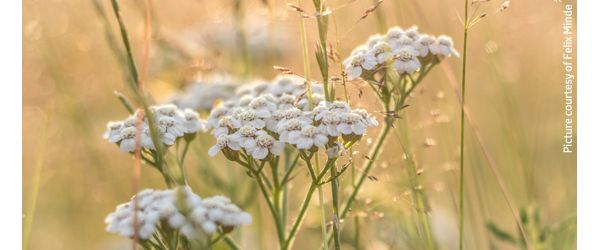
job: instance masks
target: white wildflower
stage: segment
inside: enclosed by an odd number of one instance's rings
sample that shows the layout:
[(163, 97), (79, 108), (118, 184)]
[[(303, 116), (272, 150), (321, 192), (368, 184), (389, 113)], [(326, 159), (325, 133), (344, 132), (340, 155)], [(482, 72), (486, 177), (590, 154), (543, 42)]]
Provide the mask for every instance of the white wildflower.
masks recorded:
[(429, 35), (422, 35), (417, 42), (414, 43), (414, 47), (418, 54), (418, 56), (423, 57), (427, 56), (430, 52), (435, 47), (436, 39), (433, 37)]
[(121, 139), (121, 130), (122, 130), (124, 126), (123, 122), (118, 121), (116, 122), (112, 122), (112, 121), (107, 124), (107, 128), (105, 134), (104, 132), (103, 138), (108, 140), (109, 143), (116, 143), (120, 141)]
[(337, 130), (343, 134), (344, 135), (348, 135), (353, 134), (358, 135), (362, 135), (366, 132), (367, 126), (363, 121), (362, 116), (359, 115), (354, 113), (346, 113), (348, 114), (344, 114), (340, 115), (340, 122), (337, 127)]
[(224, 116), (220, 118), (220, 119), (212, 132), (212, 133), (215, 137), (219, 137), (221, 135), (226, 134), (230, 134), (230, 132), (241, 127), (242, 123), (233, 117), (231, 116)]
[(120, 133), (120, 142), (119, 146), (122, 152), (134, 152), (136, 148), (136, 142), (135, 138), (137, 132), (135, 127), (127, 127), (123, 129), (122, 129)]
[(417, 57), (417, 52), (411, 47), (404, 47), (394, 52), (394, 67), (400, 74), (407, 73), (409, 74), (414, 72), (421, 67), (420, 62)]
[(256, 138), (244, 141), (242, 145), (243, 145), (246, 150), (254, 159), (261, 160), (265, 159), (270, 153), (274, 155), (280, 155), (283, 151), (284, 143), (276, 140), (271, 136), (266, 133), (266, 132), (261, 130), (256, 133)]
[(433, 47), (431, 51), (433, 54), (442, 56), (443, 57), (447, 57), (451, 55), (456, 57), (460, 56), (459, 55), (458, 51), (455, 50), (453, 46), (453, 41), (450, 37), (443, 35), (442, 35), (438, 37), (437, 42)]
[(254, 140), (257, 135), (258, 130), (251, 126), (247, 125), (242, 127), (228, 138), (232, 139), (231, 140), (239, 142), (240, 145), (243, 146), (249, 141)]
[(372, 70), (377, 66), (377, 62), (376, 58), (371, 55), (367, 53), (358, 53), (345, 60), (344, 63), (345, 71), (347, 72), (349, 80), (354, 80), (361, 76), (364, 70)]
[(254, 110), (250, 109), (246, 109), (237, 114), (233, 116), (243, 124), (241, 125), (249, 125), (255, 128), (260, 129), (266, 126), (266, 122), (262, 119), (268, 117), (268, 114), (260, 114)]
[(296, 131), (290, 132), (289, 137), (289, 142), (294, 145), (300, 149), (309, 149), (323, 147), (329, 140), (327, 136), (322, 129), (311, 125), (303, 126), (300, 131)]
[(208, 152), (209, 156), (214, 157), (219, 151), (226, 150), (230, 150), (237, 151), (241, 150), (241, 147), (238, 141), (230, 139), (230, 136), (228, 135), (223, 134), (218, 137), (217, 140), (216, 144), (209, 148)]
[(200, 119), (198, 113), (190, 109), (185, 109), (183, 112), (184, 120), (182, 126), (183, 124), (184, 133), (190, 134), (191, 133), (195, 133), (199, 131), (203, 131), (205, 130), (203, 122)]

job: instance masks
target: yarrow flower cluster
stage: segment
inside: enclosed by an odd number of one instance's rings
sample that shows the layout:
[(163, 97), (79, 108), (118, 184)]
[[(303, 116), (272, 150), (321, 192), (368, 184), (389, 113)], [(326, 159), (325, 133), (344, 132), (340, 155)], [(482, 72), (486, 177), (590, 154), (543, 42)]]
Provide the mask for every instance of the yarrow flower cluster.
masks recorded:
[[(172, 104), (164, 104), (166, 105), (151, 106), (150, 109), (161, 142), (167, 146), (173, 145), (178, 138), (183, 137), (187, 135), (192, 136), (199, 131), (205, 131), (205, 122), (199, 118), (198, 113), (190, 109), (181, 110)], [(107, 124), (107, 129), (103, 136), (110, 143), (118, 144), (122, 152), (134, 152), (136, 148), (136, 136), (138, 132), (136, 128), (137, 116), (139, 111), (122, 121), (112, 121)], [(140, 142), (142, 147), (148, 149), (156, 149), (152, 138), (148, 118), (144, 117), (141, 125)]]
[(453, 47), (453, 42), (450, 37), (443, 35), (436, 37), (426, 34), (418, 33), (418, 27), (414, 26), (405, 30), (398, 27), (390, 28), (385, 35), (377, 34), (371, 36), (365, 44), (361, 45), (352, 51), (351, 55), (344, 61), (344, 67), (349, 79), (352, 80), (370, 75), (388, 66), (394, 69), (401, 74), (411, 74), (419, 70), (422, 66), (433, 60), (438, 60), (452, 55), (458, 57), (458, 53)]
[[(210, 235), (219, 229), (223, 232), (228, 232), (241, 225), (250, 224), (252, 219), (250, 215), (244, 212), (226, 197), (222, 196), (216, 196), (204, 199), (192, 192), (188, 186), (174, 189), (162, 190), (145, 189), (133, 197), (129, 202), (119, 205), (114, 212), (109, 214), (105, 219), (106, 231), (130, 238), (136, 235), (142, 240), (147, 240), (160, 229), (167, 227), (173, 230), (177, 230), (188, 239), (193, 240), (202, 235)], [(134, 224), (134, 214), (137, 214), (137, 228)], [(134, 199), (138, 201), (134, 210)]]
[(281, 155), (286, 144), (301, 150), (317, 151), (329, 144), (333, 146), (340, 137), (346, 142), (358, 140), (365, 134), (368, 127), (377, 126), (377, 121), (364, 109), (353, 109), (347, 104), (343, 102), (330, 102), (322, 101), (322, 90), (318, 84), (313, 86), (313, 101), (318, 101), (316, 107), (311, 107), (305, 92), (306, 91), (301, 79), (287, 76), (278, 78), (272, 83), (255, 84), (248, 88), (240, 89), (238, 93), (243, 96), (236, 99), (225, 102), (220, 106), (213, 109), (208, 118), (207, 124), (212, 134), (216, 139), (216, 144), (209, 149), (209, 155), (214, 156), (221, 151), (229, 160), (237, 160), (241, 151), (257, 160), (265, 160), (271, 156)]

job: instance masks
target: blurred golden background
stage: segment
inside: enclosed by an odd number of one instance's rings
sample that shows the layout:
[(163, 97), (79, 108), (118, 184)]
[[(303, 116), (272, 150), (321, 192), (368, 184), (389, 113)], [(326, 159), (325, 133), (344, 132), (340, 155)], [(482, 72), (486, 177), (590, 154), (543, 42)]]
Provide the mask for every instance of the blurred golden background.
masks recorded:
[[(112, 93), (116, 90), (129, 95), (128, 73), (120, 60), (123, 50), (110, 1), (24, 0), (23, 7), (23, 205), (24, 235), (30, 249), (129, 249), (129, 241), (104, 231), (104, 217), (132, 195), (132, 159), (101, 138), (107, 121), (126, 118), (127, 112)], [(499, 169), (499, 177), (506, 183), (509, 197), (517, 209), (539, 214), (539, 222), (530, 222), (527, 229), (547, 249), (575, 249), (576, 187), (576, 154), (562, 154), (564, 89), (561, 69), (562, 39), (562, 4), (551, 0), (539, 1), (512, 1), (509, 9), (499, 12), (501, 1), (490, 1), (478, 11), (488, 15), (470, 30), (467, 88), (467, 104), (473, 125), (466, 128), (466, 249), (520, 249), (502, 239), (485, 224), (491, 223), (518, 238), (517, 226), (490, 167), (490, 161)], [(303, 72), (299, 15), (287, 7), (285, 1), (263, 0), (242, 0), (238, 9), (233, 1), (180, 0), (176, 1), (154, 1), (153, 25), (148, 88), (157, 101), (164, 101), (195, 78), (224, 73), (251, 78), (271, 79), (278, 73), (272, 65), (284, 66), (298, 73)], [(440, 249), (457, 249), (457, 211), (460, 104), (454, 88), (460, 80), (461, 58), (450, 58), (434, 69), (410, 101), (404, 117), (410, 132), (411, 150), (421, 174), (422, 187), (429, 201), (429, 212)], [(325, 3), (333, 11), (329, 41), (336, 46), (336, 36), (340, 43), (340, 58), (345, 58), (358, 45), (384, 27), (418, 25), (421, 32), (453, 37), (456, 49), (462, 47), (461, 1), (386, 0), (374, 13), (361, 21), (357, 21), (374, 2), (370, 0), (334, 0)], [(379, 180), (366, 182), (354, 210), (361, 224), (360, 245), (362, 249), (412, 249), (413, 212), (401, 149), (397, 143), (397, 136), (390, 136), (372, 173)], [(272, 249), (275, 245), (273, 227), (260, 197), (253, 197), (251, 182), (240, 167), (224, 161), (222, 157), (209, 159), (205, 151), (215, 142), (208, 134), (195, 142), (186, 165), (192, 188), (201, 195), (225, 194), (254, 216), (253, 224), (237, 231), (235, 236), (243, 249)], [(144, 1), (120, 1), (136, 59), (141, 59)], [(294, 249), (316, 249), (321, 239), (314, 201), (312, 208)], [(348, 86), (353, 104), (378, 112), (379, 108), (368, 87), (357, 82)], [(315, 19), (305, 19), (309, 42), (312, 76), (319, 79), (313, 44), (318, 40)], [(164, 188), (160, 175), (144, 165), (142, 175), (142, 187)], [(300, 176), (292, 189), (292, 207), (300, 201), (303, 190), (295, 196), (294, 188), (303, 189)], [(343, 237), (351, 241), (354, 231), (352, 224), (343, 230)], [(314, 11), (311, 1), (301, 1), (300, 6), (310, 14)], [(358, 155), (369, 148), (369, 138), (363, 138)], [(245, 50), (238, 42), (239, 31), (245, 36)], [(332, 67), (333, 75), (340, 75), (339, 67)], [(374, 128), (369, 134), (373, 138), (377, 133)], [(344, 248), (352, 249), (348, 241)]]

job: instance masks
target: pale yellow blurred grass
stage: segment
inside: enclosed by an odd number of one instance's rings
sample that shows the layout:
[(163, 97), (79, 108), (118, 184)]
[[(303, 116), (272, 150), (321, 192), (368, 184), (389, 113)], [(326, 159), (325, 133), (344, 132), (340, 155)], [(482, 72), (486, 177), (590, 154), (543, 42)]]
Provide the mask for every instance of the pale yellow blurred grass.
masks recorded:
[[(120, 152), (101, 138), (105, 123), (127, 115), (111, 92), (117, 90), (127, 93), (124, 71), (106, 43), (102, 20), (95, 14), (92, 1), (29, 1), (24, 1), (23, 34), (23, 99), (24, 111), (23, 200), (24, 214), (30, 206), (34, 186), (40, 185), (30, 241), (31, 249), (102, 249), (113, 248), (123, 243), (123, 239), (104, 232), (104, 216), (131, 195), (131, 157)], [(511, 198), (520, 208), (533, 203), (541, 209), (543, 221), (548, 224), (558, 222), (576, 212), (575, 155), (560, 154), (562, 135), (562, 88), (560, 71), (561, 5), (548, 1), (513, 1), (511, 9), (497, 15), (492, 8), (487, 18), (472, 29), (470, 44), (468, 104), (489, 150), (507, 184)], [(456, 212), (459, 104), (442, 69), (437, 67), (419, 89), (406, 114), (416, 162), (423, 171), (423, 184), (434, 212), (434, 220), (448, 230), (455, 230)], [(380, 181), (366, 183), (357, 206), (368, 212), (361, 240), (368, 249), (386, 249), (385, 244), (401, 237), (401, 228), (410, 223), (411, 206), (406, 196), (407, 186), (402, 154), (392, 135), (374, 172)], [(467, 130), (467, 249), (487, 248), (491, 237), (484, 228), (485, 220), (492, 220), (505, 229), (516, 234), (515, 224), (471, 131)], [(387, 24), (405, 27), (416, 24), (422, 32), (451, 35), (460, 46), (461, 26), (455, 13), (462, 3), (447, 1), (388, 1), (382, 4)], [(228, 17), (232, 11), (229, 2), (188, 1), (155, 1), (161, 31), (178, 35), (191, 25), (203, 22), (209, 24)], [(373, 16), (354, 24), (373, 1), (356, 1), (334, 12), (340, 34), (342, 58), (371, 34), (377, 32), (376, 20)], [(293, 12), (287, 11), (282, 0), (273, 4), (275, 24), (286, 27), (291, 38), (288, 55), (273, 63), (303, 72), (298, 33), (298, 19)], [(182, 81), (191, 63), (183, 61), (153, 74), (149, 86), (158, 99)], [(142, 19), (136, 1), (123, 3), (123, 14), (130, 29), (136, 56), (141, 55)], [(242, 228), (244, 243), (254, 246), (261, 240), (270, 246), (269, 236), (273, 236), (271, 220), (257, 220), (253, 227)], [(319, 240), (318, 216), (309, 216), (299, 239), (297, 249), (311, 249)], [(367, 87), (351, 84), (349, 88), (354, 104), (373, 109), (377, 107)], [(208, 185), (210, 181), (197, 174), (192, 179), (192, 185), (201, 195), (221, 193), (233, 195), (234, 191)], [(144, 168), (142, 186), (159, 188), (163, 186), (159, 176), (149, 168)], [(245, 184), (241, 169), (224, 165), (220, 171), (225, 179), (231, 178)], [(46, 140), (39, 184), (34, 182), (40, 140)], [(248, 1), (246, 15), (265, 15), (266, 11), (259, 1)], [(206, 58), (224, 72), (230, 67), (224, 58)], [(313, 21), (307, 20), (310, 45), (316, 41), (316, 27)], [(277, 72), (268, 67), (252, 71), (258, 76), (271, 77)], [(461, 61), (452, 57), (446, 63), (457, 76)], [(448, 118), (448, 123), (432, 123), (432, 110)], [(187, 167), (192, 172), (200, 163), (196, 156)], [(431, 147), (422, 146), (427, 138), (433, 138), (438, 145)], [(343, 6), (347, 1), (328, 1), (329, 6)], [(349, 223), (343, 237), (350, 238), (353, 225)], [(111, 24), (115, 23), (107, 2), (105, 7)], [(440, 244), (455, 244), (455, 238), (450, 238)], [(359, 87), (368, 94), (358, 99)], [(238, 194), (233, 200), (243, 200), (244, 194)], [(261, 224), (268, 229), (264, 233), (257, 227)], [(313, 76), (318, 76), (313, 59)], [(160, 60), (160, 53), (150, 60)], [(50, 114), (46, 128), (43, 121)], [(364, 139), (362, 149), (369, 147)], [(378, 213), (383, 213), (383, 219), (377, 219)], [(456, 232), (441, 231), (450, 235)]]

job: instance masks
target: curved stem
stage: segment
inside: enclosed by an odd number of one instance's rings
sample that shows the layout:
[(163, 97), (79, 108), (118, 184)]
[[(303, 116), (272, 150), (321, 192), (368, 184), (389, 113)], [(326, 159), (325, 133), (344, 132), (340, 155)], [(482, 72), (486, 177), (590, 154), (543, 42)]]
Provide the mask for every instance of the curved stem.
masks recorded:
[[(326, 208), (324, 203), (323, 192), (321, 185), (318, 185), (319, 181), (321, 180), (316, 180), (317, 182), (318, 188), (319, 201), (319, 205), (321, 209), (320, 213), (321, 231), (324, 243), (324, 249), (328, 250), (329, 249), (328, 244), (327, 229), (326, 212)], [(319, 172), (321, 171), (319, 165), (319, 161), (318, 154), (315, 154), (316, 171)]]
[[(280, 218), (278, 211), (275, 207), (272, 200), (270, 199), (269, 194), (263, 180), (262, 176), (259, 172), (255, 171), (256, 179), (260, 190), (268, 206), (272, 216), (275, 221), (278, 239), (281, 247), (285, 241), (284, 231), (281, 227)], [(252, 169), (254, 169), (253, 165), (255, 165), (255, 161), (253, 159), (249, 159), (250, 167)]]
[(225, 235), (224, 240), (231, 249), (235, 250), (239, 250), (241, 249), (233, 239), (230, 236), (226, 236)]

